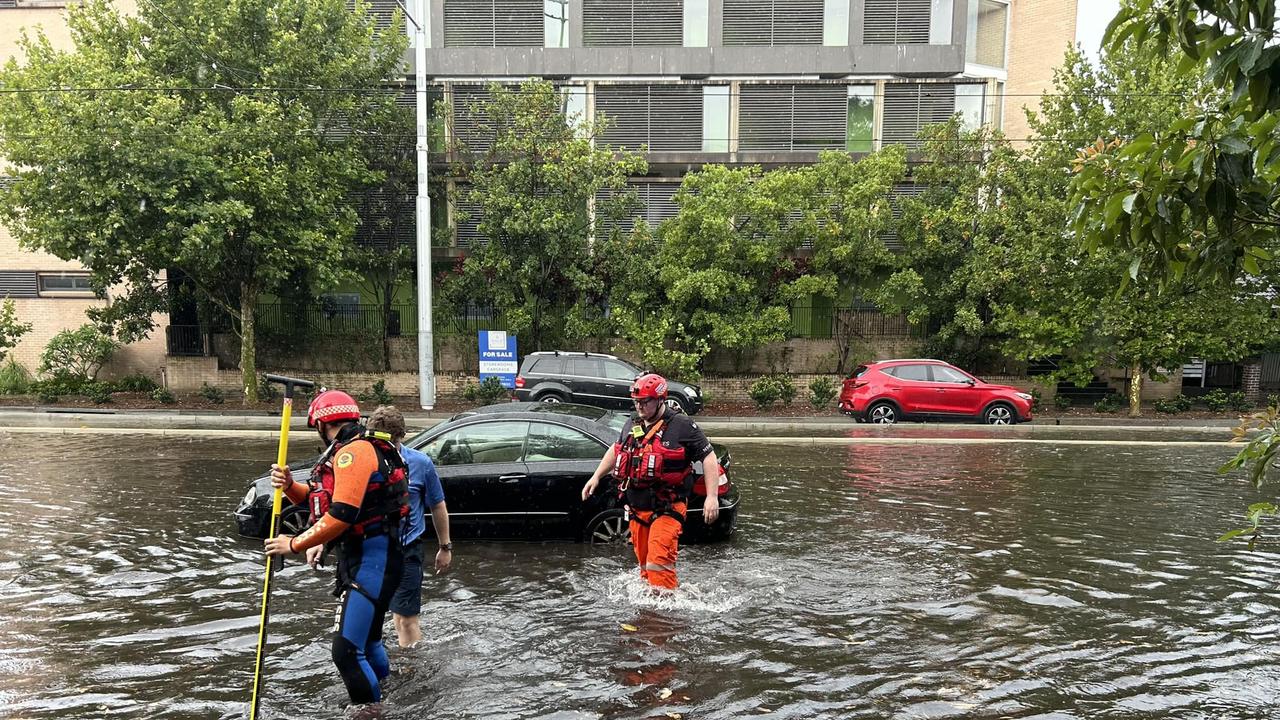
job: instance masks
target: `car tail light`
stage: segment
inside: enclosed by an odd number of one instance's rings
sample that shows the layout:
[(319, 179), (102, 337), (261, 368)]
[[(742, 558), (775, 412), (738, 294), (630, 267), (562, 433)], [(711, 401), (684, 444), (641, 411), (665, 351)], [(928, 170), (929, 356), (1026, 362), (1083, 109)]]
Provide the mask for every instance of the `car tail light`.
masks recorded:
[(516, 376), (514, 383), (515, 388), (525, 388), (525, 379), (521, 376)]
[(858, 380), (845, 380), (844, 383), (846, 388), (853, 390), (867, 385), (868, 383), (866, 381)]

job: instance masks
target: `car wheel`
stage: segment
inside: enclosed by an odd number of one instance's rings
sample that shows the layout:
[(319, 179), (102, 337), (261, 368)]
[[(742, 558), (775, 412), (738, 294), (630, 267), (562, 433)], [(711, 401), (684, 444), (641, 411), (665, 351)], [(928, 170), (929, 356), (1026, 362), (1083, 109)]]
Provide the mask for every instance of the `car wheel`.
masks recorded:
[(307, 529), (310, 515), (308, 506), (304, 505), (292, 505), (282, 510), (278, 525), (280, 533), (297, 536)]
[(897, 422), (898, 418), (898, 412), (896, 407), (892, 403), (886, 402), (880, 402), (871, 406), (867, 413), (868, 422), (876, 424), (892, 424)]
[(595, 544), (615, 543), (620, 541), (625, 542), (630, 541), (630, 527), (621, 509), (616, 508), (601, 512), (587, 523), (583, 536), (584, 542)]
[(539, 396), (538, 400), (543, 403), (552, 404), (565, 402), (565, 398), (555, 392), (547, 392)]
[(1002, 403), (997, 403), (990, 406), (984, 413), (984, 420), (986, 424), (995, 425), (1011, 425), (1016, 423), (1016, 416), (1013, 410), (1009, 405)]
[(684, 401), (677, 396), (668, 396), (665, 402), (666, 406), (677, 413), (688, 414), (688, 409)]

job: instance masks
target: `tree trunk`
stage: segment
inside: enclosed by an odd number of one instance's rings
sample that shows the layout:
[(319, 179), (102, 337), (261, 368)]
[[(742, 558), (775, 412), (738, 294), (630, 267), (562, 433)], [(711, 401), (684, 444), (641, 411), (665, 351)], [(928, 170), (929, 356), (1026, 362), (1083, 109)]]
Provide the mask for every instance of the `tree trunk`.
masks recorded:
[(240, 361), (245, 404), (256, 403), (258, 399), (258, 392), (255, 359), (255, 313), (257, 290), (256, 285), (242, 281), (240, 289), (241, 343)]
[(1143, 381), (1142, 371), (1142, 367), (1140, 363), (1135, 361), (1131, 364), (1130, 371), (1130, 381), (1128, 390), (1129, 398), (1129, 417), (1140, 417), (1141, 413), (1141, 393)]

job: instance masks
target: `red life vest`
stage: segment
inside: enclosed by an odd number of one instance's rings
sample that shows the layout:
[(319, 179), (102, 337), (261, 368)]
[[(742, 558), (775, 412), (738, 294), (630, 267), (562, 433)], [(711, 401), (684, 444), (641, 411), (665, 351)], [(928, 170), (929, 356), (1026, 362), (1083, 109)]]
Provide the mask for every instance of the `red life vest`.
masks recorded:
[[(633, 425), (631, 433), (617, 446), (614, 473), (626, 498), (626, 503), (634, 510), (668, 510), (676, 502), (685, 501), (692, 490), (694, 475), (683, 447), (668, 450), (661, 442), (665, 420), (660, 420), (646, 432), (637, 424)], [(685, 465), (677, 469), (682, 461)]]
[(357, 425), (353, 425), (354, 431), (343, 431), (313, 469), (307, 501), (311, 512), (310, 521), (313, 525), (328, 511), (332, 502), (335, 480), (332, 459), (343, 446), (358, 440), (368, 441), (375, 449), (378, 459), (378, 470), (371, 475), (356, 520), (345, 534), (360, 536), (372, 533), (387, 532), (395, 535), (401, 519), (409, 514), (408, 493), (408, 469), (397, 448), (390, 443), (386, 434), (367, 431)]

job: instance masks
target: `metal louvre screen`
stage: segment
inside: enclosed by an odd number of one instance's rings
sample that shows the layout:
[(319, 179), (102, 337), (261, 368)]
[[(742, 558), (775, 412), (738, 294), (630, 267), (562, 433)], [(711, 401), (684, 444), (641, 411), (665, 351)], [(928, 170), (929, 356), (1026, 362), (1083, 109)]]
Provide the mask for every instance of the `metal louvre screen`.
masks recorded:
[(863, 44), (928, 44), (930, 36), (931, 8), (931, 0), (864, 0)]
[(477, 111), (476, 105), (489, 99), (490, 95), (486, 87), (478, 86), (454, 85), (452, 89), (452, 129), (454, 141), (465, 143), (470, 152), (484, 152), (492, 146), (496, 138), (496, 134), (488, 117)]
[(903, 144), (914, 149), (920, 145), (918, 137), (919, 131), (926, 125), (945, 122), (955, 113), (955, 85), (946, 83), (891, 83), (884, 86), (882, 139), (884, 144)]
[(0, 298), (32, 298), (39, 297), (37, 273), (33, 271), (0, 271)]
[(683, 0), (583, 0), (583, 45), (589, 47), (612, 46), (681, 46), (683, 42)]
[[(895, 185), (890, 195), (890, 203), (895, 226), (902, 217), (902, 211), (900, 199), (905, 198), (917, 197), (925, 191), (926, 187), (912, 184)], [(901, 252), (903, 246), (899, 235), (895, 228), (879, 234), (881, 241), (885, 244), (886, 248), (894, 252)]]
[(739, 150), (776, 151), (839, 149), (845, 148), (847, 128), (847, 90), (845, 85), (742, 85), (739, 103)]
[(792, 44), (805, 45), (821, 45), (823, 41), (824, 0), (723, 0), (723, 43), (727, 46), (759, 45), (764, 46)]
[(618, 148), (636, 149), (646, 144), (650, 152), (679, 151), (700, 151), (702, 143), (702, 87), (697, 85), (605, 85), (596, 88), (596, 112), (605, 114), (611, 124), (600, 138), (602, 142)]
[[(368, 4), (368, 11), (370, 15), (374, 16), (377, 27), (381, 29), (389, 28), (395, 12), (398, 7), (396, 0), (367, 0)], [(355, 4), (354, 0), (348, 0), (347, 7), (349, 11), (355, 10)], [(1, 2), (0, 7), (4, 7)]]
[[(455, 205), (455, 209), (459, 214), (455, 215), (455, 219), (457, 240), (456, 245), (460, 248), (470, 248), (485, 244), (488, 239), (480, 234), (478, 227), (482, 219), (481, 207), (477, 204), (465, 201), (458, 201)], [(468, 216), (464, 220), (459, 216), (464, 213)], [(460, 187), (459, 192), (465, 192)]]
[[(676, 216), (679, 210), (673, 199), (680, 187), (681, 182), (655, 182), (633, 181), (628, 183), (628, 189), (633, 190), (640, 205), (633, 214), (622, 220), (620, 225), (608, 219), (596, 217), (596, 239), (604, 238), (616, 228), (624, 232), (631, 231), (636, 221), (643, 220), (651, 226), (656, 226), (663, 221)], [(597, 192), (596, 199), (598, 203), (609, 200), (612, 196), (609, 190)]]
[(544, 4), (542, 0), (445, 0), (444, 11), (444, 34), (446, 47), (542, 47), (544, 43)]

